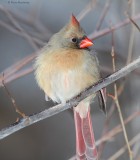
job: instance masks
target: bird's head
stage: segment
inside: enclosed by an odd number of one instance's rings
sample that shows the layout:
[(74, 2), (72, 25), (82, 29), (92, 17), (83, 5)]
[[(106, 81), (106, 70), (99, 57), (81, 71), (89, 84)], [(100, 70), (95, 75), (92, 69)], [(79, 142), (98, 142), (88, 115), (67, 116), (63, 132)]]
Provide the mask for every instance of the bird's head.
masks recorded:
[(56, 39), (57, 43), (58, 48), (59, 47), (68, 48), (81, 49), (85, 49), (93, 45), (93, 43), (86, 35), (84, 31), (81, 27), (79, 22), (78, 21), (75, 17), (76, 16), (72, 15), (68, 24), (62, 28), (59, 32), (52, 37), (52, 39), (53, 43)]

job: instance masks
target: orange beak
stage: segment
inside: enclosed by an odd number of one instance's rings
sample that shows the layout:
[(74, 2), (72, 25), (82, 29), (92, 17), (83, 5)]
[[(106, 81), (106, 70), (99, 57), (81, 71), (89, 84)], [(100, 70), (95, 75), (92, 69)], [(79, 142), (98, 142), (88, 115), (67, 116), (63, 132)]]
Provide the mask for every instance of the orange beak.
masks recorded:
[(89, 38), (85, 37), (82, 41), (81, 39), (80, 46), (81, 50), (82, 48), (86, 48), (92, 46), (93, 44), (93, 43)]

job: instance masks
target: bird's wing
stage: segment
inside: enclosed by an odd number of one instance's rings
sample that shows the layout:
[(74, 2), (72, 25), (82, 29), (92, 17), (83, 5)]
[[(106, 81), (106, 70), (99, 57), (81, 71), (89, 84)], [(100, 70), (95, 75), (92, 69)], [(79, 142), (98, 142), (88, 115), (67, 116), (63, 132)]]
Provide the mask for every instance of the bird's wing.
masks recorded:
[(98, 93), (98, 96), (100, 108), (105, 114), (106, 115), (107, 114), (106, 105), (106, 88), (101, 89)]

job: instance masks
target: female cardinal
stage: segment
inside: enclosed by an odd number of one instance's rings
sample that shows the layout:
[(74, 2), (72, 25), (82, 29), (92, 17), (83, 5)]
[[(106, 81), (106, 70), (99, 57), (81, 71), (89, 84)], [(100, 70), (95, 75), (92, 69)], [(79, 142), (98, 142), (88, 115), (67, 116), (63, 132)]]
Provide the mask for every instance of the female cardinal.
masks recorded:
[[(41, 53), (37, 58), (35, 65), (36, 69), (35, 73), (38, 84), (43, 91), (44, 89), (46, 99), (50, 98), (54, 101), (60, 103), (64, 103), (77, 95), (86, 88), (92, 85), (97, 82), (100, 78), (98, 63), (97, 59), (95, 55), (91, 55), (91, 51), (88, 47), (92, 46), (92, 41), (86, 37), (84, 30), (81, 27), (77, 19), (72, 15), (69, 23), (65, 26), (57, 33), (53, 35), (46, 46), (42, 49)], [(86, 160), (84, 159), (92, 160), (98, 159), (98, 156), (95, 144), (94, 135), (91, 122), (90, 113), (90, 104), (95, 95), (92, 95), (84, 100), (77, 105), (79, 106), (74, 107), (74, 114), (76, 133), (76, 154), (77, 160)], [(105, 99), (102, 89), (99, 96), (102, 103)], [(103, 102), (103, 106), (102, 107), (103, 111), (107, 111)]]

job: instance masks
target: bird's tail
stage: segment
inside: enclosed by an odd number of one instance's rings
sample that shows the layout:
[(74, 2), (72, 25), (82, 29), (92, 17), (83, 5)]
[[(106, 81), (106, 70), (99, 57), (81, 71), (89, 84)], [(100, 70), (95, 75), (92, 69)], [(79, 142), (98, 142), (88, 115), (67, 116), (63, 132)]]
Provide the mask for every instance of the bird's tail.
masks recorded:
[[(87, 117), (81, 118), (81, 117), (79, 113), (74, 109), (74, 116), (76, 132), (76, 156), (77, 160), (97, 160), (98, 158), (97, 150), (96, 147), (95, 143), (94, 134), (93, 130), (92, 125), (90, 114), (90, 107), (87, 108), (89, 108), (87, 113), (86, 116)], [(87, 107), (86, 105), (85, 107)]]

